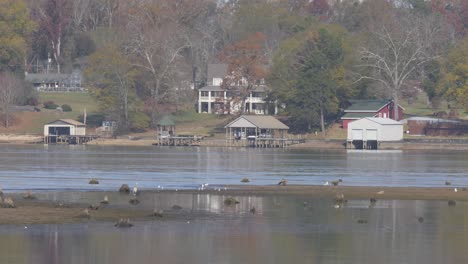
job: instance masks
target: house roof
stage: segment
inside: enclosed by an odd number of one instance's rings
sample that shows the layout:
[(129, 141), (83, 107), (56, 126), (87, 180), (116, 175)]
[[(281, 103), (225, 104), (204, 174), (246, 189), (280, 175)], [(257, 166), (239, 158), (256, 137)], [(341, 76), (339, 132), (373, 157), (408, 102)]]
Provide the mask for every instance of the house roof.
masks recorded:
[(366, 117), (365, 119), (369, 120), (376, 123), (383, 125), (402, 125), (402, 123), (389, 118), (373, 117)]
[(75, 120), (71, 119), (58, 119), (60, 120), (56, 120), (48, 123), (48, 125), (51, 124), (55, 124), (64, 123), (76, 126), (86, 126), (85, 124)]
[[(224, 91), (227, 89), (224, 89), (220, 86), (216, 86), (210, 85), (199, 89), (199, 91)], [(256, 92), (262, 92), (267, 91), (268, 87), (264, 85), (256, 85), (253, 87), (253, 91)], [(235, 89), (230, 89), (233, 90)]]
[(57, 82), (64, 81), (70, 78), (71, 75), (69, 74), (41, 74), (33, 73), (29, 73), (25, 76), (25, 80), (34, 83), (40, 83), (47, 82), (45, 83), (53, 82)]
[(223, 87), (222, 89), (221, 86), (216, 86), (210, 85), (199, 89), (199, 91), (224, 91)]
[(373, 112), (369, 113), (370, 112), (359, 112), (353, 113), (355, 112), (348, 112), (350, 113), (345, 113), (345, 115), (340, 118), (343, 119), (359, 119), (369, 117), (373, 117), (377, 114)]
[(228, 69), (228, 64), (210, 64), (208, 65), (207, 74), (207, 82), (211, 84), (213, 80), (213, 78), (223, 78), (227, 75)]
[[(231, 122), (224, 127), (226, 128), (231, 127), (229, 128), (250, 127), (256, 127), (260, 129), (275, 129), (286, 130), (290, 128), (284, 124), (280, 121), (272, 116), (264, 115), (242, 115)], [(247, 126), (244, 125), (240, 126), (239, 125), (239, 124), (244, 123), (245, 125), (245, 122), (239, 122), (241, 121), (246, 121), (251, 125)]]
[(402, 120), (401, 121), (401, 122), (406, 123), (409, 121), (422, 121), (430, 123), (460, 123), (460, 121), (456, 120), (443, 119), (430, 117), (412, 117)]
[(353, 104), (344, 111), (346, 112), (376, 112), (388, 104), (392, 102), (391, 100), (355, 100), (350, 102)]
[(172, 118), (168, 115), (164, 116), (157, 124), (157, 125), (162, 126), (175, 126), (175, 123)]

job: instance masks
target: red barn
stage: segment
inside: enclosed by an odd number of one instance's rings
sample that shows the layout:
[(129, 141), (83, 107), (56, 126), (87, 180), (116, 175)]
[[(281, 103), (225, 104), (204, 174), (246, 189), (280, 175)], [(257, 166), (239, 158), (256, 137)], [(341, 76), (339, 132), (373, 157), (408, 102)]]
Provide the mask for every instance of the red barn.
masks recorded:
[(390, 118), (398, 121), (403, 118), (403, 112), (404, 108), (398, 105), (398, 116), (394, 119), (394, 105), (393, 100), (355, 100), (351, 101), (352, 105), (344, 111), (345, 115), (341, 119), (343, 128), (347, 128), (349, 123), (356, 120), (363, 118), (370, 117), (375, 117)]

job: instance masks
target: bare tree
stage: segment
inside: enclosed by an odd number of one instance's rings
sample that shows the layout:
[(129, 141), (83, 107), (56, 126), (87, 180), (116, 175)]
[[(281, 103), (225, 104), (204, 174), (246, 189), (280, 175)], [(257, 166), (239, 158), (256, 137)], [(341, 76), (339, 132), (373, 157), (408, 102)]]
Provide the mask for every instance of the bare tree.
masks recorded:
[(421, 70), (423, 65), (436, 58), (440, 53), (443, 39), (442, 34), (442, 25), (432, 19), (421, 18), (414, 16), (396, 16), (391, 25), (382, 25), (380, 29), (371, 33), (371, 37), (366, 46), (362, 46), (359, 51), (361, 63), (357, 66), (368, 69), (368, 74), (360, 75), (358, 80), (363, 79), (369, 79), (380, 83), (392, 98), (394, 102), (394, 119), (398, 118), (398, 100), (404, 87), (408, 80), (416, 76), (417, 72)]
[(169, 94), (171, 75), (176, 69), (175, 67), (178, 60), (182, 58), (181, 54), (184, 49), (188, 48), (188, 44), (182, 30), (182, 26), (177, 19), (177, 6), (172, 5), (172, 1), (166, 0), (155, 3), (142, 3), (133, 9), (134, 12), (130, 14), (127, 28), (130, 40), (127, 44), (127, 51), (135, 56), (134, 65), (135, 66), (149, 73), (151, 77), (149, 83), (147, 84), (151, 100), (150, 104), (152, 121), (154, 126), (157, 118), (157, 108), (159, 103)]
[(231, 45), (226, 46), (220, 55), (221, 60), (228, 64), (228, 74), (223, 80), (222, 87), (230, 92), (231, 96), (230, 97), (234, 105), (240, 105), (240, 113), (246, 113), (246, 101), (249, 95), (263, 82), (266, 75), (265, 65), (267, 60), (264, 54), (264, 47), (266, 38), (264, 34), (258, 32), (245, 39)]
[(10, 110), (10, 106), (15, 103), (18, 97), (21, 92), (22, 84), (13, 74), (9, 73), (0, 73), (0, 108), (2, 112), (4, 123), (3, 125), (7, 128), (10, 126), (10, 121), (11, 115)]
[(72, 11), (70, 2), (67, 0), (47, 0), (43, 9), (40, 10), (41, 19), (41, 23), (43, 28), (44, 29), (52, 47), (53, 52), (52, 53), (55, 61), (57, 65), (57, 70), (59, 74), (62, 60), (62, 49), (64, 36), (66, 33), (71, 17), (71, 11)]

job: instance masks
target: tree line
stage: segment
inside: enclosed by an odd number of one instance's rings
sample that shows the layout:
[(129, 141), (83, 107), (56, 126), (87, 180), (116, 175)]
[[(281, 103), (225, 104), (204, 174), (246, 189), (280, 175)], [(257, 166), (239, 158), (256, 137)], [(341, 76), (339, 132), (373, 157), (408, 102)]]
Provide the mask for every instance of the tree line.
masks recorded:
[(0, 107), (4, 116), (8, 116), (8, 104), (25, 103), (30, 95), (28, 85), (20, 81), (15, 85), (10, 84), (24, 78), (24, 72), (70, 72), (75, 66), (84, 69), (85, 85), (99, 104), (101, 111), (110, 119), (117, 120), (120, 132), (151, 127), (164, 113), (194, 108), (194, 91), (206, 84), (207, 64), (217, 62), (229, 64), (230, 80), (223, 85), (231, 90), (229, 83), (242, 79), (248, 81), (244, 91), (237, 92), (239, 101), (243, 101), (254, 85), (264, 80), (270, 89), (266, 98), (272, 107), (276, 103), (294, 131), (303, 132), (319, 129), (325, 131), (326, 126), (338, 118), (351, 99), (392, 98), (397, 104), (401, 99), (413, 96), (416, 90), (424, 90), (434, 108), (444, 99), (455, 109), (468, 110), (467, 66), (468, 42), (467, 38), (468, 2), (461, 0), (384, 0), (364, 1), (288, 0), (0, 0), (0, 79), (12, 80), (0, 82), (0, 90), (8, 91), (12, 87), (23, 87), (19, 93), (0, 92)]

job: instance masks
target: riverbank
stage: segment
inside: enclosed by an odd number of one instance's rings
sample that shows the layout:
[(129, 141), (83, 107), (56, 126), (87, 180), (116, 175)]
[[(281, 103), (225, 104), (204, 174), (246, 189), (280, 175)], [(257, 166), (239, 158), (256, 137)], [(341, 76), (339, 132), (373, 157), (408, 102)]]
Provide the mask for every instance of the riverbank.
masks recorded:
[[(81, 201), (77, 202), (51, 199), (54, 195), (49, 192), (45, 194), (40, 192), (36, 193), (36, 199), (24, 199), (21, 193), (4, 194), (4, 197), (12, 197), (17, 208), (0, 208), (0, 224), (26, 225), (35, 224), (52, 224), (98, 222), (115, 222), (122, 218), (128, 218), (134, 221), (183, 221), (206, 217), (207, 212), (198, 208), (183, 208), (192, 202), (183, 203), (183, 197), (190, 197), (204, 195), (205, 199), (211, 199), (227, 209), (236, 207), (239, 205), (222, 203), (226, 198), (231, 197), (240, 200), (251, 197), (279, 196), (296, 196), (305, 200), (320, 199), (332, 206), (336, 195), (344, 195), (345, 200), (363, 200), (367, 201), (371, 198), (378, 200), (413, 200), (464, 201), (468, 200), (468, 192), (466, 188), (457, 188), (457, 193), (451, 187), (431, 188), (362, 187), (348, 186), (317, 186), (309, 185), (267, 186), (232, 185), (228, 186), (216, 186), (201, 190), (169, 190), (165, 191), (157, 190), (144, 190), (136, 197), (141, 204), (133, 205), (127, 201), (134, 198), (132, 195), (115, 192), (65, 192), (60, 196), (81, 197)], [(109, 204), (101, 204), (97, 197), (103, 197), (110, 196)], [(98, 210), (88, 209), (89, 217), (83, 215), (84, 210), (90, 206), (99, 206)], [(248, 213), (251, 205), (243, 203), (242, 208)], [(156, 196), (159, 201), (166, 201), (165, 205), (154, 200)], [(157, 211), (160, 215), (154, 216), (153, 210)], [(183, 207), (179, 207), (178, 203), (182, 203)]]
[[(400, 142), (386, 142), (380, 144), (379, 149), (384, 150), (438, 150), (442, 149), (451, 150), (468, 150), (468, 139), (464, 138), (417, 138), (415, 139), (406, 139)], [(87, 145), (104, 146), (124, 146), (128, 147), (139, 146), (151, 146), (156, 145), (157, 141), (148, 136), (138, 137), (140, 136), (127, 136), (129, 137), (109, 138), (99, 138), (87, 143)], [(287, 146), (292, 149), (345, 149), (345, 140), (336, 139), (326, 140), (315, 139), (308, 140), (304, 143)], [(43, 137), (36, 135), (4, 134), (0, 134), (0, 144), (16, 144), (20, 145), (35, 144), (42, 144)], [(225, 139), (217, 138), (205, 138), (196, 146), (217, 147), (225, 147), (226, 143)]]

